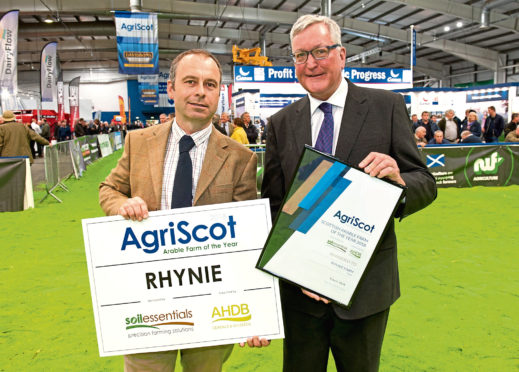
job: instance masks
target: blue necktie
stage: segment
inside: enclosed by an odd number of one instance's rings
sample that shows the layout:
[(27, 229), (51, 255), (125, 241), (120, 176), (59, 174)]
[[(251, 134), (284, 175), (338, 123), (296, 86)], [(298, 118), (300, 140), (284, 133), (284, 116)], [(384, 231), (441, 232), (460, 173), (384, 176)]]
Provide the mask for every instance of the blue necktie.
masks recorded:
[(315, 146), (316, 149), (325, 153), (332, 154), (333, 144), (333, 140), (334, 124), (332, 112), (332, 104), (325, 102), (320, 104), (319, 108), (324, 114), (324, 119), (321, 126)]
[(185, 134), (179, 141), (179, 156), (175, 176), (172, 197), (171, 208), (179, 208), (192, 206), (192, 175), (193, 171), (192, 166), (192, 162), (189, 153), (190, 150), (195, 144), (192, 138)]

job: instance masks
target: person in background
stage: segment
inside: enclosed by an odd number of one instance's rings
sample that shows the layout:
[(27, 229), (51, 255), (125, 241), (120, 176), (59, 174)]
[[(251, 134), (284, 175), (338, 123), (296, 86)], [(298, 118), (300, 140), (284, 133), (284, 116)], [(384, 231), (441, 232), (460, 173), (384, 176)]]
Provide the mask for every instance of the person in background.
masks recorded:
[[(176, 117), (174, 121), (128, 133), (125, 140), (124, 152), (116, 167), (100, 186), (99, 197), (101, 207), (107, 215), (120, 215), (127, 219), (140, 221), (148, 217), (148, 211), (161, 210), (256, 199), (256, 177), (257, 157), (253, 152), (238, 144), (214, 129), (211, 120), (218, 106), (222, 73), (217, 58), (205, 50), (189, 50), (178, 55), (172, 63), (167, 88), (168, 96), (175, 101)], [(184, 372), (214, 372), (222, 370), (222, 366), (232, 352), (233, 344), (180, 350), (181, 362)], [(174, 371), (178, 350), (125, 355), (124, 368), (125, 372), (156, 371)], [(254, 337), (247, 340), (249, 346), (267, 346), (270, 341)]]
[(460, 143), (464, 144), (467, 143), (482, 143), (481, 138), (477, 136), (476, 136), (471, 132), (468, 130), (466, 130), (461, 133), (461, 139)]
[(460, 129), (462, 132), (467, 130), (474, 134), (477, 137), (481, 137), (481, 125), (477, 119), (478, 119), (478, 117), (475, 111), (471, 110), (468, 114), (466, 123), (462, 123), (460, 127)]
[(508, 133), (508, 134), (505, 139), (505, 142), (519, 142), (519, 126), (517, 126), (515, 130)]
[(461, 123), (459, 119), (455, 115), (454, 110), (450, 109), (445, 111), (445, 117), (440, 120), (438, 124), (439, 129), (445, 133), (445, 139), (451, 143), (455, 143), (459, 142), (460, 135), (461, 131)]
[(411, 122), (413, 127), (417, 127), (418, 126), (417, 122), (418, 124), (418, 118), (417, 114), (412, 114), (411, 117)]
[(248, 138), (245, 129), (245, 125), (242, 119), (240, 118), (235, 118), (232, 125), (231, 124), (232, 133), (230, 137), (236, 141), (244, 145), (249, 144)]
[(224, 112), (222, 112), (220, 119), (220, 126), (224, 129), (227, 136), (229, 136), (232, 134), (231, 127), (230, 129), (231, 125), (230, 119), (228, 113)]
[(166, 114), (165, 113), (161, 113), (159, 117), (159, 124), (162, 124), (167, 122), (168, 120), (168, 118)]
[(515, 131), (515, 130), (519, 122), (519, 113), (512, 113), (511, 120), (505, 127), (504, 132), (505, 138), (510, 132)]
[(449, 140), (444, 139), (444, 135), (442, 131), (441, 130), (437, 130), (434, 134), (434, 138), (429, 141), (428, 143), (429, 145), (433, 145), (450, 144), (451, 142), (447, 141)]
[(58, 127), (58, 131), (57, 138), (58, 142), (66, 141), (71, 139), (71, 132), (70, 127), (67, 123), (66, 120), (64, 120), (60, 122), (60, 126)]
[(488, 116), (485, 121), (482, 130), (484, 139), (486, 143), (490, 143), (497, 142), (504, 129), (504, 120), (501, 115), (497, 114), (494, 106), (488, 106)]
[(215, 113), (213, 116), (212, 121), (212, 123), (216, 130), (217, 130), (221, 133), (225, 135), (226, 135), (226, 133), (224, 129), (220, 126), (220, 115), (219, 115)]
[(422, 126), (427, 129), (426, 130), (426, 137), (427, 141), (430, 141), (434, 136), (434, 132), (438, 130), (438, 128), (436, 124), (431, 122), (429, 118), (430, 115), (428, 111), (424, 111), (421, 115), (422, 118), (415, 124), (413, 124), (413, 131), (415, 131), (418, 126)]
[[(427, 206), (436, 198), (435, 180), (423, 163), (411, 132), (408, 114), (402, 95), (385, 90), (359, 87), (342, 77), (346, 61), (346, 50), (341, 43), (341, 27), (331, 18), (312, 14), (300, 17), (293, 26), (290, 33), (291, 48), (297, 80), (309, 94), (271, 116), (268, 125), (262, 197), (270, 199), (271, 217), (275, 219), (297, 170), (300, 157), (306, 144), (358, 167), (371, 177), (386, 178), (407, 187), (406, 200), (398, 206), (397, 218), (407, 216)], [(386, 229), (358, 288), (350, 308), (339, 306), (318, 295), (296, 285), (280, 281), (281, 298), (285, 330), (283, 358), (283, 372), (305, 372), (326, 371), (331, 350), (338, 371), (377, 371), (379, 364), (381, 350), (390, 308), (400, 295), (399, 286), (396, 236), (392, 219)]]
[(30, 142), (31, 140), (43, 145), (49, 145), (49, 141), (39, 135), (33, 130), (28, 128), (24, 124), (16, 122), (16, 118), (12, 111), (7, 110), (3, 112), (2, 119), (0, 123), (0, 157), (26, 156), (29, 157), (30, 164), (34, 162), (30, 146)]
[(248, 112), (244, 112), (241, 116), (242, 122), (243, 120), (244, 127), (243, 127), (247, 135), (248, 143), (251, 144), (255, 144), (257, 140), (258, 136), (258, 130), (253, 124), (251, 121), (250, 115)]
[(427, 145), (427, 141), (425, 137), (426, 133), (426, 128), (422, 126), (420, 126), (415, 129), (415, 139), (417, 146), (425, 147)]
[(50, 142), (51, 138), (51, 134), (50, 127), (49, 123), (45, 119), (42, 121), (41, 128), (42, 131), (41, 136), (44, 138), (48, 141)]
[(80, 118), (76, 124), (74, 126), (74, 134), (76, 138), (78, 138), (86, 135), (87, 133), (88, 127), (87, 129), (87, 124), (83, 118)]

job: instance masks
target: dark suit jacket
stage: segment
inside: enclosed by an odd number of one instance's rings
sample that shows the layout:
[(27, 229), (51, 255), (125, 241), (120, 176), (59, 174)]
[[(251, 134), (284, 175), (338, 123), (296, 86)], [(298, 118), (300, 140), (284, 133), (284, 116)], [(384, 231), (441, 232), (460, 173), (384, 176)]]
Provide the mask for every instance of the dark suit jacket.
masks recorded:
[[(422, 162), (410, 129), (410, 124), (402, 95), (383, 90), (360, 88), (348, 81), (348, 92), (337, 145), (335, 156), (351, 164), (356, 166), (372, 151), (388, 154), (396, 160), (408, 189), (405, 205), (398, 212), (399, 217), (404, 217), (421, 209), (433, 201), (436, 195), (435, 181)], [(272, 216), (275, 218), (297, 168), (299, 158), (306, 144), (312, 145), (309, 98), (305, 97), (288, 106), (271, 117), (268, 128), (264, 177), (262, 187), (262, 196), (270, 198)], [(359, 319), (386, 309), (400, 296), (396, 240), (393, 221), (391, 221), (364, 279), (359, 287), (350, 310), (334, 305), (336, 313), (343, 319)], [(306, 312), (318, 316), (325, 314), (328, 306), (321, 302), (317, 302), (304, 295), (299, 288), (283, 282), (281, 288), (283, 306)]]
[[(160, 209), (161, 201), (164, 161), (167, 142), (171, 128), (172, 122), (128, 133), (125, 142), (124, 152), (117, 165), (106, 179), (100, 186), (100, 205), (107, 215), (116, 215), (120, 207), (128, 198), (138, 196), (146, 202), (150, 211)], [(256, 199), (256, 177), (257, 157), (253, 152), (226, 136), (213, 129), (209, 139), (205, 156), (193, 201), (193, 205), (204, 205)]]

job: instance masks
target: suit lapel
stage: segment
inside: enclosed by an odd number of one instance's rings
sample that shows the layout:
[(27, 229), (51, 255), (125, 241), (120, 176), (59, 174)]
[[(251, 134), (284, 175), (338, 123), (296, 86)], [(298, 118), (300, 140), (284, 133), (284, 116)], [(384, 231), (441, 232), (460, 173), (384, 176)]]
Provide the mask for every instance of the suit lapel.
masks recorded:
[(348, 91), (340, 129), (339, 136), (336, 149), (335, 156), (343, 160), (347, 161), (353, 149), (369, 109), (369, 107), (366, 96), (360, 89), (350, 82), (348, 80)]
[(296, 143), (296, 149), (303, 149), (305, 144), (312, 145), (311, 120), (310, 106), (310, 102), (307, 94), (304, 98), (297, 102), (298, 106), (296, 108), (294, 116), (289, 122), (291, 125), (293, 133), (292, 137)]
[(229, 154), (226, 150), (227, 146), (224, 135), (220, 133), (213, 127), (208, 143), (206, 153), (204, 159), (193, 202), (195, 206), (202, 193), (206, 190), (220, 170)]
[(148, 147), (148, 162), (152, 183), (152, 187), (159, 210), (160, 208), (163, 176), (164, 162), (166, 151), (167, 142), (171, 131), (172, 121), (156, 126), (147, 139)]

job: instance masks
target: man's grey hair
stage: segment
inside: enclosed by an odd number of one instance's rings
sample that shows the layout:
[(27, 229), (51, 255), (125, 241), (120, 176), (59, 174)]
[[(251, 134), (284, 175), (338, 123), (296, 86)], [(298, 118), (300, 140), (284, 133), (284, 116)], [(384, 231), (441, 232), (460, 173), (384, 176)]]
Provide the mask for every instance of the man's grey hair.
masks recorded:
[(169, 79), (172, 83), (173, 87), (174, 85), (176, 72), (178, 65), (183, 58), (189, 55), (201, 55), (214, 60), (218, 68), (220, 74), (219, 85), (221, 85), (222, 79), (222, 70), (221, 65), (217, 58), (213, 54), (206, 50), (200, 49), (192, 49), (183, 52), (176, 57), (172, 62), (170, 68), (169, 75)]
[(339, 25), (332, 19), (328, 17), (320, 15), (309, 14), (299, 17), (298, 19), (294, 24), (290, 32), (290, 40), (291, 44), (295, 36), (303, 31), (310, 26), (316, 23), (323, 23), (327, 26), (333, 43), (338, 44), (342, 46), (341, 37), (341, 31)]
[(424, 131), (426, 132), (426, 128), (422, 126), (418, 126), (415, 130), (415, 133), (419, 133), (418, 132), (423, 130)]
[(464, 130), (461, 134), (461, 138), (463, 139), (471, 135), (471, 132), (468, 130)]

